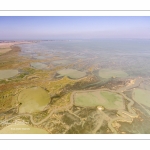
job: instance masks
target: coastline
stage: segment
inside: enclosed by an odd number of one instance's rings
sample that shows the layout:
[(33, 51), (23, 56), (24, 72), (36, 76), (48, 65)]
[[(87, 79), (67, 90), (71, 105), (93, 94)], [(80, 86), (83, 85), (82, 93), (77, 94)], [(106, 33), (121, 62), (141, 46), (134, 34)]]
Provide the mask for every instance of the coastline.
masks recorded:
[(21, 51), (21, 48), (17, 45), (22, 44), (27, 44), (36, 42), (34, 41), (25, 41), (17, 42), (19, 41), (15, 41), (13, 42), (1, 42), (0, 45), (0, 56), (5, 55), (3, 54), (8, 54), (10, 51), (17, 52)]

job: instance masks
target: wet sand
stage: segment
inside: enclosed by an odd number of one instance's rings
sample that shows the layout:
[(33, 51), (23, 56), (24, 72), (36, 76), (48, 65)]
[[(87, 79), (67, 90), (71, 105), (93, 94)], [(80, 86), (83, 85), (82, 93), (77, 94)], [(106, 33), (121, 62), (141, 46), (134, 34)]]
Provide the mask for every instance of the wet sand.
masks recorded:
[(33, 43), (34, 42), (24, 41), (20, 42), (14, 41), (16, 42), (4, 42), (0, 43), (0, 55), (2, 55), (7, 53), (13, 50), (14, 52), (14, 50), (17, 51), (21, 51), (21, 49), (19, 48), (20, 47), (16, 45), (21, 44)]

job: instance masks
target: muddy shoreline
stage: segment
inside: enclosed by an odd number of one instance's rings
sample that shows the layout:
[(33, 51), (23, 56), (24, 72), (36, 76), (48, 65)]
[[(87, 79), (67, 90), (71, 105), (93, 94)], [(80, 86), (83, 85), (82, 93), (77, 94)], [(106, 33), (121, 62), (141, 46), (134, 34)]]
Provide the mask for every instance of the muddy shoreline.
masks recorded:
[(29, 41), (25, 42), (11, 42), (7, 43), (3, 42), (5, 43), (0, 43), (0, 56), (6, 55), (11, 53), (14, 52), (21, 52), (21, 47), (20, 49), (19, 44), (30, 44), (34, 43), (34, 41), (28, 42)]

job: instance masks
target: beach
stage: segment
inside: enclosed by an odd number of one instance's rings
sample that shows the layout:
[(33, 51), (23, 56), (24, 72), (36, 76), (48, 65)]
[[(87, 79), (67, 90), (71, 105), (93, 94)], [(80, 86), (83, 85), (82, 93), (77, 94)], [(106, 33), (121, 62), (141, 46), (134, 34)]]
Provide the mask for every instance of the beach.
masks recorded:
[(32, 43), (31, 41), (8, 41), (10, 42), (6, 41), (2, 41), (1, 43), (0, 41), (0, 55), (2, 55), (6, 53), (11, 51), (12, 50), (16, 50), (14, 51), (18, 50), (17, 51), (19, 50), (20, 51), (19, 47), (15, 45), (21, 44), (25, 44)]

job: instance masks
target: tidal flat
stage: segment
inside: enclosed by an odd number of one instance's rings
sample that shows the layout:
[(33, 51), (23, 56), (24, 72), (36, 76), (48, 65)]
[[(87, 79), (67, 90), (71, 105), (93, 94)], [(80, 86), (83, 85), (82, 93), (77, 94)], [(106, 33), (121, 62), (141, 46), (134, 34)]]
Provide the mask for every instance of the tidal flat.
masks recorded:
[[(150, 120), (150, 105), (149, 101), (150, 93), (150, 66), (148, 65), (150, 62), (150, 44), (148, 40), (129, 40), (125, 39), (119, 40), (109, 39), (100, 39), (98, 40), (72, 40), (36, 41), (21, 43), (14, 42), (1, 44), (3, 49), (7, 49), (5, 53), (0, 52), (0, 133), (7, 134), (7, 133), (18, 134), (24, 133), (29, 134), (43, 133), (50, 134), (117, 134), (146, 133), (150, 133), (148, 121)], [(15, 127), (16, 120), (20, 120), (21, 124)]]
[(57, 71), (57, 74), (60, 74), (56, 77), (58, 77), (66, 76), (73, 79), (78, 79), (86, 76), (86, 73), (84, 72), (73, 69), (65, 69)]
[(39, 62), (34, 62), (30, 64), (31, 66), (32, 67), (36, 69), (43, 69), (47, 67), (48, 66), (44, 64)]
[(7, 79), (15, 76), (19, 73), (18, 70), (13, 69), (10, 69), (6, 70), (0, 70), (0, 79)]
[(100, 90), (94, 90), (96, 91), (92, 90), (94, 91), (83, 91), (77, 92), (74, 96), (74, 103), (76, 106), (85, 107), (89, 107), (102, 106), (107, 109), (110, 110), (112, 110), (125, 109), (124, 105), (124, 101), (122, 96), (118, 94), (108, 91)]

